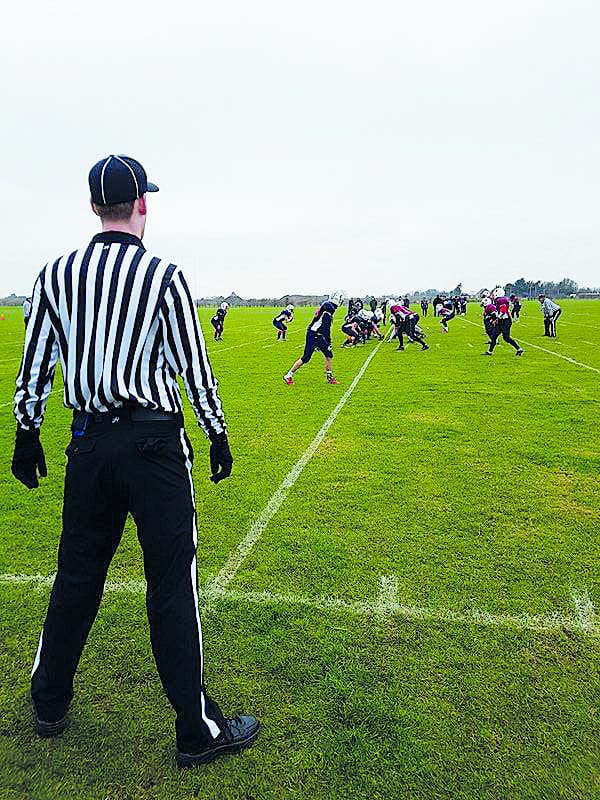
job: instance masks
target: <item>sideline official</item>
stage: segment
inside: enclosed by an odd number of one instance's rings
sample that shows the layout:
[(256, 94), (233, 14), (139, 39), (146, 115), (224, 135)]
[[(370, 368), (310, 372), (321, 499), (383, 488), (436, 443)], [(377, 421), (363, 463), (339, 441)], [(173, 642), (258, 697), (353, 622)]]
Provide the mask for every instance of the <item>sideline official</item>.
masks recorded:
[(232, 464), (223, 412), (192, 298), (180, 267), (148, 253), (142, 243), (147, 213), (146, 193), (158, 191), (139, 162), (126, 156), (111, 155), (98, 162), (89, 173), (92, 209), (101, 219), (102, 229), (86, 247), (47, 263), (36, 281), (15, 398), (17, 430), (12, 469), (14, 476), (30, 489), (38, 487), (38, 477), (48, 474), (39, 434), (58, 359), (62, 362), (66, 406), (73, 409), (72, 440), (68, 447), (63, 516), (57, 573), (33, 668), (31, 684), (38, 734), (56, 736), (65, 730), (75, 671), (101, 600), (108, 567), (120, 541), (128, 511), (133, 515), (143, 553), (147, 590), (146, 600), (153, 653), (164, 690), (176, 713), (177, 762), (181, 767), (204, 763), (247, 746), (257, 738), (260, 723), (252, 716), (225, 717), (204, 688), (202, 638), (198, 604), (196, 553), (197, 539), (191, 445), (183, 427), (182, 404), (176, 376), (181, 375), (201, 428), (210, 440), (210, 461), (213, 483), (230, 476)]

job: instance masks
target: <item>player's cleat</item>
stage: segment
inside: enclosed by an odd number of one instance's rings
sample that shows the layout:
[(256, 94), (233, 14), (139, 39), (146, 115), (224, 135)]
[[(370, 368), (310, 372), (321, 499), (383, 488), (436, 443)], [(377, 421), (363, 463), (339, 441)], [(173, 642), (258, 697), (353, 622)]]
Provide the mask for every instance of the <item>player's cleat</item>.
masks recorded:
[(48, 738), (57, 736), (64, 732), (67, 725), (67, 718), (66, 714), (63, 718), (53, 722), (42, 721), (36, 714), (36, 730), (39, 736), (43, 738)]
[(491, 356), (494, 354), (491, 352), (487, 351), (482, 354), (482, 355), (487, 356)]
[(516, 356), (521, 356), (523, 354), (524, 350), (522, 348), (518, 348), (516, 352)]
[(293, 385), (293, 378), (290, 376), (284, 375), (283, 377), (283, 381), (288, 385)]
[(222, 756), (235, 754), (252, 745), (256, 740), (260, 731), (260, 723), (255, 717), (247, 715), (240, 715), (233, 718), (225, 718), (227, 729), (220, 734), (212, 743), (202, 750), (195, 753), (185, 753), (178, 750), (176, 756), (176, 762), (179, 767), (191, 767), (209, 763)]
[(424, 344), (421, 349), (423, 351), (425, 351), (429, 349), (429, 346), (426, 344)]
[(398, 346), (396, 349), (396, 351), (404, 351), (404, 346)]
[(337, 380), (334, 376), (327, 376), (327, 382), (330, 384), (334, 385), (338, 385), (339, 382)]

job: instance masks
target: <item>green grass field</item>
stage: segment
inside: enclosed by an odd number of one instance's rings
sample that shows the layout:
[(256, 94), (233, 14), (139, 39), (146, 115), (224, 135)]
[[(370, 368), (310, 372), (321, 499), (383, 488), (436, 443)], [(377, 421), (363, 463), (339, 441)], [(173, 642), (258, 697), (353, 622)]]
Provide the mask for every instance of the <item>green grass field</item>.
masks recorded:
[[(145, 614), (142, 561), (133, 526), (129, 526), (109, 574), (111, 582), (81, 662), (68, 732), (56, 740), (39, 740), (33, 732), (28, 682), (56, 560), (69, 418), (57, 380), (42, 433), (50, 474), (37, 492), (28, 492), (9, 475), (14, 433), (11, 404), (23, 333), (20, 309), (5, 309), (0, 326), (0, 406), (3, 467), (0, 473), (0, 799), (5, 800), (360, 800), (600, 797), (600, 637), (592, 602), (600, 597), (600, 302), (564, 301), (557, 340), (545, 339), (538, 303), (528, 302), (513, 330), (526, 352), (520, 360), (503, 342), (487, 360), (477, 305), (442, 337), (437, 319), (423, 320), (431, 349), (423, 354), (415, 344), (399, 354), (389, 342), (341, 351), (338, 314), (334, 365), (340, 386), (326, 385), (319, 353), (289, 388), (280, 377), (300, 353), (310, 309), (299, 309), (286, 343), (276, 343), (272, 309), (231, 309), (222, 343), (208, 342), (226, 413), (235, 461), (233, 477), (215, 487), (209, 480), (207, 441), (188, 416), (188, 429), (196, 450), (195, 474), (200, 533), (199, 556), (208, 688), (227, 712), (248, 711), (262, 718), (263, 732), (254, 749), (195, 771), (177, 771), (174, 762), (173, 714), (161, 690), (151, 654)], [(375, 349), (375, 354), (313, 454), (289, 489), (275, 495)], [(282, 505), (273, 512), (256, 524), (273, 495)], [(210, 312), (200, 311), (206, 336)]]

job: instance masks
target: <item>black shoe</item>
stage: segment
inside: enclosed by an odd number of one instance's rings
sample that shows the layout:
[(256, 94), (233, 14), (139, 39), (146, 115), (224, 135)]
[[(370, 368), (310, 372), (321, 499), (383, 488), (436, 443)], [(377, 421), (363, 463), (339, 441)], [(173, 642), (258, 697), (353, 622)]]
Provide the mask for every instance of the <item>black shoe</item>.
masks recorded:
[(521, 356), (523, 354), (524, 350), (522, 348), (518, 348), (516, 352), (516, 356)]
[(176, 756), (176, 762), (179, 767), (190, 767), (209, 763), (222, 756), (235, 754), (252, 745), (257, 738), (260, 730), (260, 723), (255, 717), (248, 715), (239, 715), (233, 718), (226, 719), (227, 727), (213, 743), (197, 753), (184, 753), (178, 750)]
[(395, 349), (398, 351), (404, 351), (404, 347), (402, 346), (400, 346)]
[(429, 349), (429, 346), (425, 344), (424, 344), (421, 349), (423, 351), (425, 351)]
[(36, 714), (36, 730), (38, 735), (43, 738), (48, 738), (57, 736), (63, 733), (67, 725), (67, 718), (66, 714), (63, 718), (53, 722), (42, 721)]
[(487, 351), (482, 354), (486, 356), (491, 356), (493, 355), (492, 352)]

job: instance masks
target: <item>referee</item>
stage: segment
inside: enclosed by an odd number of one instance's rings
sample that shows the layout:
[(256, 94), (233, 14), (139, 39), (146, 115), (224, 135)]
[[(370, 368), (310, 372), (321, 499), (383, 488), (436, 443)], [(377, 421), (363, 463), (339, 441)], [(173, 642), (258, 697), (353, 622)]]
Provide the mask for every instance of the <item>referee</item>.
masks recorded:
[(87, 637), (99, 607), (109, 564), (118, 546), (128, 512), (133, 515), (143, 553), (147, 586), (146, 601), (153, 653), (164, 690), (176, 713), (177, 762), (181, 767), (205, 763), (250, 745), (258, 735), (260, 724), (253, 716), (224, 717), (217, 703), (209, 697), (204, 686), (202, 640), (198, 603), (196, 555), (197, 535), (192, 472), (193, 450), (183, 427), (182, 403), (176, 375), (181, 375), (200, 426), (210, 440), (211, 481), (217, 483), (231, 474), (232, 463), (223, 412), (190, 291), (180, 267), (148, 253), (142, 243), (147, 212), (146, 193), (158, 191), (139, 162), (127, 156), (110, 155), (93, 166), (89, 174), (92, 208), (103, 228), (84, 248), (47, 263), (36, 281), (15, 398), (17, 429), (12, 472), (29, 489), (38, 488), (38, 477), (48, 474), (39, 434), (58, 359), (62, 365), (66, 406), (73, 409), (72, 439), (68, 447), (62, 528), (57, 571), (30, 681), (38, 735), (55, 737), (65, 729), (75, 673)]

